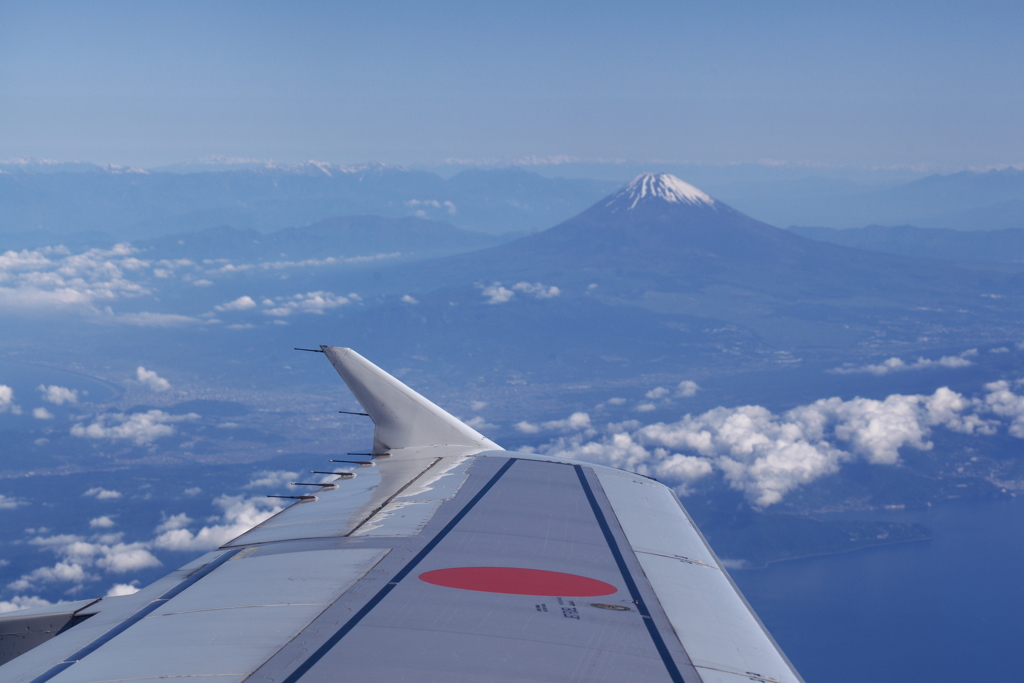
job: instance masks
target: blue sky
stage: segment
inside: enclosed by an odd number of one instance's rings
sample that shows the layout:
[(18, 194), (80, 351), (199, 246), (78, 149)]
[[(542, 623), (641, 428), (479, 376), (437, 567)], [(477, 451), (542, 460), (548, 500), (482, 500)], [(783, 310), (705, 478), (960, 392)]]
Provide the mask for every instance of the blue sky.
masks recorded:
[(949, 169), (1024, 162), (1024, 41), (1021, 3), (621, 2), (524, 2), (510, 3), (448, 2), (226, 2), (124, 3), (4, 2), (0, 15), (0, 158), (35, 157), (151, 166), (217, 155), (297, 161), (428, 163), (450, 158), (481, 160), (536, 156), (680, 160), (721, 163), (764, 160), (862, 166), (915, 165)]

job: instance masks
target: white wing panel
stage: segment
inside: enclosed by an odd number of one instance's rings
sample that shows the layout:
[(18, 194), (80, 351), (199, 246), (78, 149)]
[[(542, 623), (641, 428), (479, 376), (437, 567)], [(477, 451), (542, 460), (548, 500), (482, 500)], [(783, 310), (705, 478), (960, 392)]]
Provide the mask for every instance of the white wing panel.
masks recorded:
[(127, 630), (52, 679), (52, 683), (80, 683), (84, 681), (125, 681), (158, 678), (218, 676), (230, 681), (249, 675), (297, 634), (336, 598), (364, 575), (387, 553), (386, 549), (323, 550), (260, 555), (264, 548), (254, 548), (251, 556), (244, 550)]
[(594, 468), (626, 537), (681, 643), (705, 683), (732, 683), (736, 675), (746, 679), (801, 683), (800, 679), (768, 635), (684, 511), (671, 489), (633, 475)]
[(96, 614), (80, 624), (9, 662), (0, 669), (0, 676), (4, 683), (22, 683), (30, 681), (91, 643), (157, 598), (206, 564), (216, 559), (222, 553), (214, 552), (202, 556), (144, 588), (132, 595), (104, 598), (83, 612)]
[[(718, 564), (702, 539), (681, 509), (675, 494), (671, 489), (655, 482), (642, 480), (635, 475), (622, 474), (594, 468), (634, 551), (664, 555), (698, 562), (717, 568)], [(616, 505), (616, 501), (628, 501), (628, 504)]]
[(794, 683), (798, 680), (722, 571), (648, 553), (638, 553), (637, 557), (685, 650), (706, 682), (705, 669), (745, 674), (751, 672), (768, 679)]
[[(214, 610), (148, 617), (115, 638), (111, 642), (51, 679), (52, 683), (78, 683), (202, 676), (247, 676), (291, 639), (323, 609), (306, 606), (280, 606)], [(108, 647), (116, 642), (116, 649)]]
[(387, 549), (364, 549), (322, 550), (267, 554), (265, 548), (254, 548), (255, 554), (246, 557), (247, 549), (222, 565), (214, 572), (169, 601), (153, 613), (154, 617), (179, 613), (206, 610), (218, 610), (243, 607), (292, 605), (324, 605), (332, 601), (372, 567), (387, 553)]

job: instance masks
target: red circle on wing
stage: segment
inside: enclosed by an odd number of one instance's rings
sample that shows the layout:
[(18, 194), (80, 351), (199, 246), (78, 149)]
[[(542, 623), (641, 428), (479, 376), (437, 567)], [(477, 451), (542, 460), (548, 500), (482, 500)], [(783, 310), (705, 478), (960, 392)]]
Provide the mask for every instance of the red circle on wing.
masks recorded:
[(420, 579), (430, 584), (466, 590), (521, 595), (583, 597), (607, 595), (617, 592), (617, 588), (608, 583), (580, 575), (536, 569), (504, 567), (457, 567), (430, 571), (419, 575)]

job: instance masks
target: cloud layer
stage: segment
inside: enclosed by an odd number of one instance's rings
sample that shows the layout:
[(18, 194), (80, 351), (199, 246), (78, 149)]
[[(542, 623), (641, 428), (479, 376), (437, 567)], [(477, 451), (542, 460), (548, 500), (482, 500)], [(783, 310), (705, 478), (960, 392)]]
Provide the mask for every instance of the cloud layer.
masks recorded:
[[(212, 502), (221, 514), (206, 519), (206, 524), (193, 532), (194, 520), (184, 513), (168, 516), (154, 529), (154, 536), (151, 540), (128, 543), (123, 541), (123, 534), (105, 531), (116, 525), (109, 515), (89, 520), (89, 527), (100, 532), (88, 537), (76, 534), (42, 535), (49, 533), (46, 529), (28, 529), (29, 533), (39, 534), (27, 540), (29, 544), (56, 556), (56, 563), (37, 568), (8, 583), (6, 589), (13, 591), (33, 591), (56, 586), (63, 593), (74, 594), (86, 584), (110, 575), (117, 576), (122, 582), (114, 583), (106, 593), (106, 597), (132, 594), (138, 590), (138, 581), (124, 582), (124, 574), (160, 566), (162, 562), (153, 554), (154, 550), (200, 552), (216, 548), (282, 510), (283, 506), (266, 498), (222, 495)], [(0, 613), (51, 604), (48, 600), (35, 596), (18, 595), (0, 603)], [(82, 494), (102, 500), (116, 500), (122, 497), (119, 492), (95, 487)], [(282, 477), (272, 475), (275, 483)], [(60, 584), (72, 586), (67, 590)], [(271, 475), (280, 473), (261, 473)]]
[(1009, 433), (1024, 439), (1024, 396), (1015, 395), (1007, 381), (987, 385), (983, 398), (968, 398), (943, 386), (930, 395), (891, 395), (883, 400), (828, 398), (777, 415), (762, 406), (719, 407), (699, 415), (687, 414), (676, 422), (641, 425), (637, 420), (594, 429), (589, 422), (574, 418), (537, 425), (522, 423), (517, 426), (521, 432), (537, 433), (543, 430), (575, 431), (557, 438), (537, 450), (546, 454), (606, 464), (657, 477), (686, 494), (694, 482), (718, 471), (730, 487), (742, 492), (751, 504), (759, 509), (778, 503), (795, 488), (837, 471), (843, 463), (858, 459), (877, 465), (893, 465), (899, 462), (901, 448), (930, 450), (932, 430), (939, 427), (964, 434), (994, 434), (999, 424), (991, 415), (1009, 420)]
[(91, 424), (77, 423), (71, 427), (70, 435), (82, 438), (132, 441), (136, 446), (144, 446), (162, 437), (170, 436), (176, 433), (173, 423), (196, 420), (200, 416), (194, 413), (180, 415), (172, 415), (157, 409), (130, 414), (110, 413), (97, 415)]
[(38, 588), (41, 584), (54, 583), (81, 584), (98, 578), (94, 571), (120, 574), (161, 565), (160, 561), (149, 551), (149, 543), (122, 543), (120, 534), (108, 534), (87, 539), (77, 535), (35, 536), (29, 543), (54, 553), (60, 559), (52, 566), (39, 567), (8, 584), (7, 588), (18, 591)]
[(896, 372), (937, 368), (958, 368), (971, 366), (974, 362), (968, 359), (978, 354), (977, 349), (970, 349), (955, 356), (944, 356), (936, 360), (920, 357), (912, 363), (907, 363), (897, 357), (893, 357), (881, 363), (858, 366), (846, 366), (835, 368), (830, 371), (837, 374), (847, 374), (868, 373), (880, 376)]
[(247, 498), (243, 496), (231, 496), (223, 495), (213, 501), (222, 511), (220, 523), (205, 525), (195, 532), (187, 528), (192, 521), (184, 515), (174, 516), (157, 528), (158, 535), (153, 541), (153, 546), (162, 549), (180, 551), (195, 551), (215, 549), (272, 516), (283, 509), (281, 505), (266, 498)]
[(556, 286), (539, 283), (520, 282), (513, 285), (511, 289), (505, 288), (499, 281), (487, 286), (480, 286), (482, 295), (487, 299), (486, 303), (493, 305), (509, 302), (515, 297), (517, 292), (539, 299), (549, 299), (561, 295), (561, 290)]
[(150, 264), (131, 255), (137, 251), (127, 244), (119, 244), (110, 249), (92, 249), (80, 254), (72, 255), (65, 247), (49, 247), (34, 250), (8, 251), (0, 255), (0, 309), (35, 310), (86, 306), (128, 297), (136, 297), (150, 293), (144, 285), (127, 278), (124, 273), (148, 268)]

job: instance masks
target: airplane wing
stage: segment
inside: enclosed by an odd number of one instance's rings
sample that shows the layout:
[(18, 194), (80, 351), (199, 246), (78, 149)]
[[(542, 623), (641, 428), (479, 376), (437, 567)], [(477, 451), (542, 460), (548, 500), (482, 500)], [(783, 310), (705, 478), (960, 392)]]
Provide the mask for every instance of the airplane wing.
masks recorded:
[(735, 683), (750, 681), (796, 683), (802, 680), (751, 609), (672, 491), (654, 480), (617, 469), (503, 449), (348, 348), (322, 346), (324, 352), (375, 424), (373, 459), (368, 464), (338, 463), (339, 477), (227, 544), (132, 595), (61, 605), (0, 618), (0, 679), (8, 683), (73, 683), (183, 679), (193, 683), (327, 683), (341, 680), (458, 683), (537, 681)]

